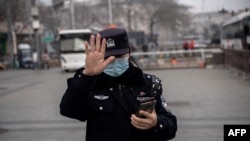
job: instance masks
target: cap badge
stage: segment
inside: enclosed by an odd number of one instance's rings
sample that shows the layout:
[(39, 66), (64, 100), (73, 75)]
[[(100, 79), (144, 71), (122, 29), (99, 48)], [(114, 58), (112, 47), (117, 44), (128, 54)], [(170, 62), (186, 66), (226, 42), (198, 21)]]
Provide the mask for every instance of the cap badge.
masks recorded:
[(115, 47), (115, 43), (113, 39), (108, 39), (106, 43), (107, 47)]

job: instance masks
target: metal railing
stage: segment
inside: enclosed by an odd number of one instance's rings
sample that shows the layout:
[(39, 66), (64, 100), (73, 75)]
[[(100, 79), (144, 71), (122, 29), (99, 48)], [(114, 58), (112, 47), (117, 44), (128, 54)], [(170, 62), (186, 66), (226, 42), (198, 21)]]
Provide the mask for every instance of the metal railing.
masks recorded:
[(136, 61), (142, 69), (159, 69), (178, 68), (204, 68), (206, 64), (207, 65), (212, 65), (213, 61), (213, 54), (216, 53), (222, 53), (222, 49), (198, 49), (194, 50), (178, 50), (166, 51), (146, 52), (133, 52), (131, 55)]
[(225, 49), (224, 52), (224, 59), (225, 57), (224, 61), (225, 67), (229, 68), (234, 69), (242, 73), (249, 75), (250, 73), (250, 51), (246, 50), (237, 50)]

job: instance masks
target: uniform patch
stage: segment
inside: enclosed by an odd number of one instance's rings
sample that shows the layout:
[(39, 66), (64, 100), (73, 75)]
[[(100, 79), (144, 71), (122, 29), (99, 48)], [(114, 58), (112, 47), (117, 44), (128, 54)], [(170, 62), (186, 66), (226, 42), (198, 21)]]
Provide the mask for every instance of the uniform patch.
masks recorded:
[(94, 98), (98, 100), (105, 100), (109, 99), (109, 96), (101, 95), (94, 95)]

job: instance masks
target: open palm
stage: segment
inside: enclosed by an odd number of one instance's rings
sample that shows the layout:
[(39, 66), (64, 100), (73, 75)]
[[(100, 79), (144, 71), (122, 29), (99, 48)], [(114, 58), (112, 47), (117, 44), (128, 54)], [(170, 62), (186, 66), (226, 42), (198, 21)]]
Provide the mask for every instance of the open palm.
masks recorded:
[(106, 59), (104, 58), (106, 47), (106, 39), (103, 39), (101, 43), (101, 39), (100, 34), (97, 34), (96, 38), (93, 34), (91, 37), (90, 46), (90, 48), (88, 42), (85, 42), (86, 58), (85, 69), (83, 72), (84, 74), (89, 75), (91, 76), (100, 74), (105, 69), (108, 64), (112, 62), (115, 58), (114, 56), (110, 56), (110, 57)]

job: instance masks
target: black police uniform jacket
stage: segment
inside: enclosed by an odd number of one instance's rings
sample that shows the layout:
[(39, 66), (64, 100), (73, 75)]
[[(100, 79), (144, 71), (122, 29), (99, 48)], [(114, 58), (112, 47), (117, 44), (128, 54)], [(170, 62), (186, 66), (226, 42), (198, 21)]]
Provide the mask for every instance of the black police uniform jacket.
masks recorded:
[[(138, 68), (130, 64), (130, 68), (127, 70), (120, 77), (111, 77), (103, 73), (97, 76), (87, 76), (82, 73), (83, 69), (78, 70), (75, 74), (74, 77), (67, 80), (68, 87), (62, 98), (60, 105), (60, 113), (64, 116), (82, 121), (87, 121), (86, 141), (165, 141), (174, 138), (177, 130), (177, 123), (176, 118), (170, 111), (165, 109), (162, 105), (162, 101), (159, 96), (155, 97), (150, 96), (149, 93), (150, 85), (147, 83), (151, 81), (150, 75), (146, 75), (148, 79), (143, 76), (143, 72)], [(132, 126), (130, 118), (131, 114), (135, 114), (139, 104), (143, 101), (152, 99), (154, 97), (157, 101), (155, 109), (157, 116), (157, 125), (149, 130), (141, 130)]]

